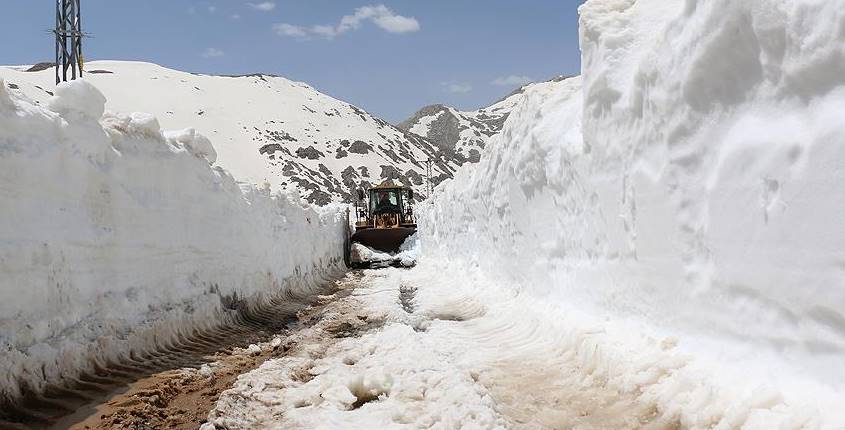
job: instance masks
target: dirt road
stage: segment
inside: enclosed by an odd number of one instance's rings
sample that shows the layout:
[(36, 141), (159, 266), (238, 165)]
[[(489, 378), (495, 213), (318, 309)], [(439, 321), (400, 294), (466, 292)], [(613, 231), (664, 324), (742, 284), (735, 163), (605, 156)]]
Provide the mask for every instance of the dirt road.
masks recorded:
[(262, 339), (245, 347), (232, 347), (205, 357), (210, 361), (200, 367), (175, 369), (157, 373), (133, 382), (122, 392), (111, 396), (107, 401), (70, 416), (57, 423), (53, 428), (90, 429), (158, 429), (195, 430), (203, 424), (222, 392), (230, 388), (239, 375), (252, 371), (268, 360), (280, 358), (300, 350), (304, 343), (314, 343), (309, 334), (319, 330), (340, 333), (348, 328), (343, 324), (329, 327), (322, 317), (337, 301), (338, 296), (348, 295), (334, 285), (326, 291), (333, 293), (315, 297), (313, 302), (296, 312), (294, 320), (285, 328), (276, 332), (262, 332)]
[(291, 346), (286, 340), (289, 334), (298, 328), (317, 322), (311, 316), (325, 305), (324, 294), (333, 294), (337, 286), (329, 284), (320, 292), (300, 296), (285, 294), (265, 301), (259, 306), (243, 309), (213, 328), (195, 331), (143, 356), (133, 355), (124, 361), (97, 368), (94, 372), (82, 375), (69, 385), (49, 387), (44, 394), (30, 396), (19, 404), (6, 406), (0, 415), (0, 429), (130, 428), (134, 429), (167, 428), (196, 428), (202, 423), (221, 392), (230, 386), (237, 376), (258, 366), (268, 359), (285, 353)]
[(537, 429), (623, 429), (674, 430), (682, 428), (676, 418), (664, 417), (652, 401), (642, 400), (641, 391), (619, 387), (578, 359), (546, 319), (532, 317), (509, 297), (482, 297), (452, 285), (442, 274), (400, 269), (353, 271), (320, 295), (307, 298), (285, 297), (277, 315), (264, 314), (265, 323), (209, 352), (182, 357), (195, 360), (190, 366), (176, 365), (135, 378), (100, 401), (93, 401), (52, 423), (52, 428), (93, 429), (326, 429), (418, 428)]

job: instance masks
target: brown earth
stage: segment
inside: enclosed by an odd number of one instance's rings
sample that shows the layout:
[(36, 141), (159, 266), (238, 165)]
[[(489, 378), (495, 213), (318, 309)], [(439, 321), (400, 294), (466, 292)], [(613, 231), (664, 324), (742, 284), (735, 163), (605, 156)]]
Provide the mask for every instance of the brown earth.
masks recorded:
[[(291, 334), (282, 332), (258, 345), (260, 349), (236, 348), (214, 354), (211, 364), (200, 369), (190, 368), (171, 370), (155, 374), (130, 384), (126, 391), (115, 395), (86, 413), (85, 419), (67, 427), (67, 421), (78, 421), (79, 416), (71, 416), (57, 424), (56, 428), (85, 429), (124, 429), (141, 430), (154, 429), (195, 430), (203, 423), (222, 392), (231, 387), (239, 375), (253, 370), (269, 359), (281, 357), (293, 347), (292, 342), (283, 340)], [(291, 331), (302, 330), (320, 321), (318, 314), (324, 305), (317, 305), (301, 311), (297, 316), (299, 321)]]
[[(115, 394), (99, 405), (83, 410), (62, 420), (53, 428), (88, 429), (116, 429), (149, 430), (156, 429), (195, 430), (205, 422), (209, 413), (214, 407), (221, 393), (232, 387), (239, 375), (255, 369), (268, 360), (296, 353), (304, 346), (320, 343), (330, 343), (344, 337), (355, 336), (379, 323), (355, 314), (349, 300), (338, 300), (349, 296), (353, 287), (339, 282), (334, 295), (319, 296), (315, 304), (297, 312), (297, 322), (284, 331), (268, 335), (264, 341), (245, 348), (231, 348), (208, 357), (210, 364), (199, 369), (187, 368), (164, 371), (133, 382), (123, 392)], [(346, 278), (347, 282), (355, 282), (355, 275)]]

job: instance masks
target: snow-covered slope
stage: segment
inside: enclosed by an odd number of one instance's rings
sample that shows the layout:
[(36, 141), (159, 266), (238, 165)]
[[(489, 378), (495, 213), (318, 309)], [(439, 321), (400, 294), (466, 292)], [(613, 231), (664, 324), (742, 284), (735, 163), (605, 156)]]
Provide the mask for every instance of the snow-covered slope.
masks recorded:
[(494, 280), (585, 321), (572, 336), (596, 347), (578, 353), (585, 373), (656, 404), (659, 413), (676, 416), (682, 428), (845, 429), (845, 268), (845, 144), (845, 37), (845, 1), (589, 0), (581, 9), (582, 77), (526, 93), (522, 104), (510, 115), (503, 133), (493, 138), (479, 164), (465, 167), (434, 194), (435, 204), (419, 217), (426, 259), (446, 255), (459, 267), (480, 267)]
[[(518, 89), (506, 97), (492, 105), (475, 111), (460, 111), (452, 107), (441, 105), (433, 105), (422, 108), (412, 117), (397, 125), (398, 128), (423, 137), (435, 144), (441, 150), (461, 166), (467, 162), (475, 163), (479, 161), (481, 152), (491, 137), (501, 132), (503, 125), (514, 108), (522, 101), (524, 93), (533, 86), (542, 84), (528, 84)], [(565, 78), (561, 77), (551, 81), (556, 82)]]
[(314, 288), (314, 283), (342, 267), (341, 251), (344, 220), (338, 207), (322, 208), (319, 212), (298, 200), (239, 185), (225, 170), (211, 166), (217, 155), (209, 140), (190, 129), (164, 134), (153, 115), (104, 113), (105, 97), (85, 80), (62, 85), (48, 102), (39, 105), (0, 82), (0, 320), (0, 406), (26, 390), (37, 393), (48, 382), (72, 381), (79, 370), (89, 370), (98, 363), (118, 362), (131, 353), (142, 356), (151, 348), (169, 344), (174, 338), (227, 318), (237, 300), (256, 301), (263, 295)]
[[(238, 181), (260, 185), (268, 182), (274, 191), (295, 185), (309, 202), (325, 204), (331, 201), (349, 201), (356, 188), (389, 180), (417, 187), (419, 193), (425, 193), (425, 161), (431, 157), (439, 160), (434, 166), (433, 181), (437, 183), (451, 176), (457, 163), (449, 156), (437, 157), (439, 150), (429, 142), (415, 135), (404, 132), (356, 107), (323, 94), (306, 84), (266, 75), (231, 77), (198, 75), (167, 69), (150, 63), (97, 61), (87, 64), (86, 80), (98, 87), (108, 98), (107, 109), (117, 111), (144, 111), (156, 115), (165, 128), (179, 128), (189, 124), (214, 141), (219, 157), (217, 163), (231, 172)], [(20, 68), (0, 68), (0, 77), (28, 96), (43, 104), (54, 86), (54, 71), (25, 72)]]

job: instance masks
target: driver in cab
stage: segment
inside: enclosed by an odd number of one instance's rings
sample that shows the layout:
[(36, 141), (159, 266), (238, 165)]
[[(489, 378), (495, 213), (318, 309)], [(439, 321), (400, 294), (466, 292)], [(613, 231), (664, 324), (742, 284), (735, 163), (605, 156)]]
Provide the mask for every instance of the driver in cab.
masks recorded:
[(391, 197), (391, 193), (385, 191), (379, 192), (378, 200), (375, 211), (380, 213), (393, 212), (398, 212), (398, 206), (392, 202)]

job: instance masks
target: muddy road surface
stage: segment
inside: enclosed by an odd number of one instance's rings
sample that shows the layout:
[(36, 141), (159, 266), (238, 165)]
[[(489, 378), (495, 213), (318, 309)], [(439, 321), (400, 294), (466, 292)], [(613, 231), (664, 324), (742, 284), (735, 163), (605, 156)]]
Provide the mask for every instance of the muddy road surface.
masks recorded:
[(273, 308), (245, 318), (241, 325), (221, 328), (219, 333), (207, 333), (161, 355), (160, 360), (138, 361), (152, 369), (125, 367), (86, 377), (77, 389), (51, 393), (49, 398), (38, 399), (20, 412), (30, 421), (16, 428), (245, 430), (250, 429), (552, 429), (677, 430), (683, 428), (676, 417), (665, 415), (640, 389), (618, 386), (575, 355), (556, 327), (512, 296), (478, 295), (478, 291), (461, 288), (437, 271), (389, 268), (351, 272), (317, 295), (306, 297), (282, 297)]
[(293, 347), (288, 338), (291, 334), (318, 322), (321, 309), (335, 298), (337, 286), (332, 283), (317, 293), (303, 296), (284, 294), (256, 308), (241, 311), (232, 323), (209, 330), (197, 332), (147, 356), (97, 369), (94, 373), (82, 375), (70, 386), (52, 386), (42, 395), (30, 395), (17, 405), (5, 405), (0, 413), (0, 429), (196, 429), (203, 424), (221, 392), (229, 388), (238, 376), (255, 368), (268, 359), (280, 357)]

